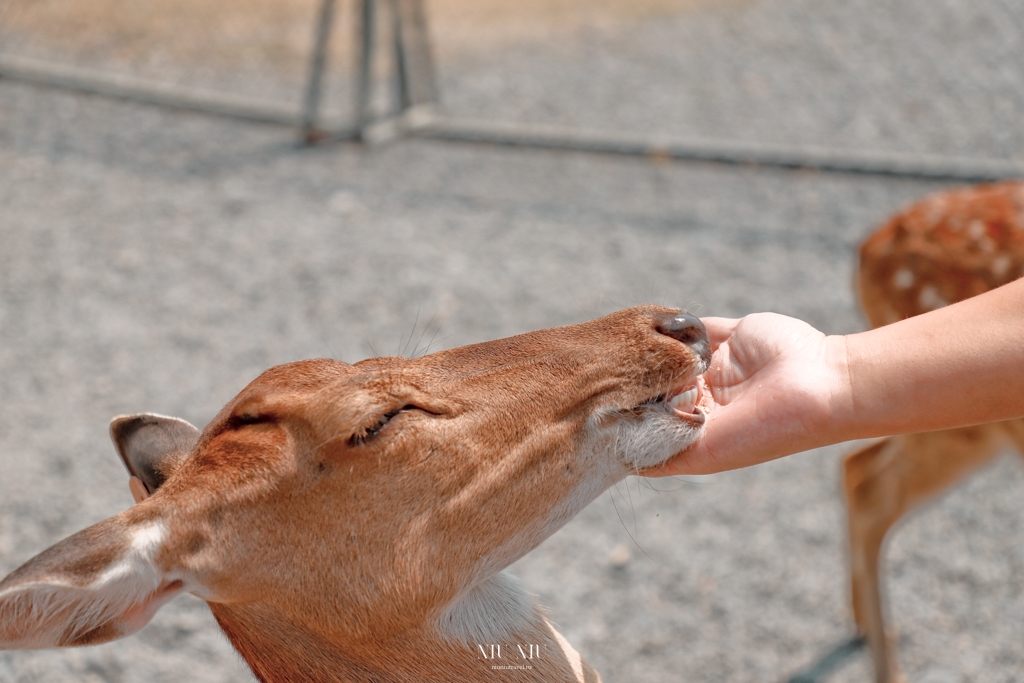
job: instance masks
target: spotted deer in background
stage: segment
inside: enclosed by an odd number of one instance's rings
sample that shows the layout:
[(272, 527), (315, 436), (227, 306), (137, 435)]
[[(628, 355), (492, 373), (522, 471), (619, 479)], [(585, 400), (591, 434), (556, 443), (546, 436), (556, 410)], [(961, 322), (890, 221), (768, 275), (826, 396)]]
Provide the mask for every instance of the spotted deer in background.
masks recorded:
[[(1024, 274), (1024, 182), (1007, 182), (942, 192), (925, 198), (893, 217), (861, 246), (858, 285), (860, 303), (872, 327), (881, 326), (974, 296), (1019, 278)], [(872, 648), (877, 683), (896, 683), (904, 680), (895, 658), (893, 637), (886, 627), (879, 572), (880, 557), (885, 534), (903, 515), (1009, 449), (1024, 455), (1024, 419), (944, 431), (894, 436), (872, 444), (845, 458), (844, 469), (848, 513), (853, 611), (858, 630)]]

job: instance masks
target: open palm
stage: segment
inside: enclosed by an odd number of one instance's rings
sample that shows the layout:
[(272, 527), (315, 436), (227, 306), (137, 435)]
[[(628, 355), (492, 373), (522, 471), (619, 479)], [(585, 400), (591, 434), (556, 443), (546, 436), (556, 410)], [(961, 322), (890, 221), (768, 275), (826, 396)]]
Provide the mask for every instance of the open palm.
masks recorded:
[(704, 318), (714, 351), (710, 368), (704, 377), (706, 383), (705, 406), (709, 409), (705, 436), (692, 447), (661, 466), (644, 474), (651, 476), (678, 474), (701, 474), (743, 467), (822, 445), (821, 433), (827, 429), (836, 387), (844, 381), (833, 360), (842, 350), (842, 337), (828, 337), (802, 321), (773, 313), (759, 313), (739, 319)]

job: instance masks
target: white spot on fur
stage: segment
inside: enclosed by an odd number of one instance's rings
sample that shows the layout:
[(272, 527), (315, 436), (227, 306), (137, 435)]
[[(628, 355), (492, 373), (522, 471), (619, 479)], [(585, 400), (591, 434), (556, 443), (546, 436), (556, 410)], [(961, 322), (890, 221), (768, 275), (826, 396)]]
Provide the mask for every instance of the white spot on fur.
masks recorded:
[(449, 605), (436, 622), (438, 631), (448, 638), (468, 643), (488, 643), (505, 641), (529, 628), (535, 617), (535, 607), (519, 579), (505, 572), (499, 572), (480, 583)]
[(1003, 278), (1009, 270), (1012, 260), (1010, 256), (1006, 254), (1002, 254), (994, 259), (992, 263), (992, 273), (998, 278)]
[(899, 290), (904, 290), (909, 288), (913, 285), (915, 278), (913, 272), (906, 268), (902, 268), (895, 273), (893, 277), (893, 285)]
[(985, 236), (987, 232), (985, 223), (980, 220), (975, 220), (970, 223), (968, 230), (968, 234), (970, 238), (976, 241), (980, 241)]
[(918, 302), (920, 307), (925, 310), (934, 310), (948, 305), (948, 303), (939, 293), (935, 287), (929, 285), (922, 288), (919, 295)]

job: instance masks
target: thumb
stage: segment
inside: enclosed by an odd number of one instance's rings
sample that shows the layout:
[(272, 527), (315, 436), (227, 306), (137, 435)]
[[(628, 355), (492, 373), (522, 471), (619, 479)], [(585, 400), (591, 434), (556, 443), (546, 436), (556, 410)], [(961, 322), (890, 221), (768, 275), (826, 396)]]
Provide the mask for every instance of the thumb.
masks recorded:
[(715, 317), (700, 318), (707, 331), (713, 350), (729, 339), (733, 334), (741, 319), (735, 319)]

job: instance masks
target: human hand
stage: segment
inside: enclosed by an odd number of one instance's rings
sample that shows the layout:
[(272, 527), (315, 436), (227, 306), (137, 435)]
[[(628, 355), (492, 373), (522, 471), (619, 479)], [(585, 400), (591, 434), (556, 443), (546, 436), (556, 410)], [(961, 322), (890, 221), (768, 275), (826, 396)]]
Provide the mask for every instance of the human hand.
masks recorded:
[(829, 433), (833, 404), (843, 396), (845, 345), (842, 337), (828, 337), (800, 320), (772, 313), (758, 313), (739, 319), (711, 318), (701, 319), (708, 331), (713, 351), (711, 366), (704, 376), (707, 417), (704, 436), (694, 445), (660, 466), (642, 473), (654, 477), (678, 474), (703, 474), (749, 466), (838, 440)]

